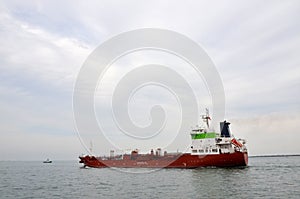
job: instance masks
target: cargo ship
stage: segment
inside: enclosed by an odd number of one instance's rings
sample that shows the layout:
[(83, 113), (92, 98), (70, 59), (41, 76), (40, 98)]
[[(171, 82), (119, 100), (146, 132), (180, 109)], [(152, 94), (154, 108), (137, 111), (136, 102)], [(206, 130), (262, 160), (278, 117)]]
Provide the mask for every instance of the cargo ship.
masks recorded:
[(146, 154), (139, 153), (137, 149), (132, 151), (128, 154), (123, 154), (115, 155), (112, 149), (109, 156), (98, 157), (89, 155), (81, 156), (79, 158), (84, 167), (103, 168), (107, 167), (128, 168), (186, 168), (209, 167), (242, 167), (248, 165), (248, 154), (245, 140), (235, 138), (231, 133), (229, 127), (230, 123), (226, 121), (220, 122), (220, 133), (216, 133), (209, 125), (210, 118), (207, 110), (205, 115), (201, 116), (205, 125), (193, 127), (190, 132), (191, 144), (188, 151), (183, 153), (169, 153), (166, 151), (163, 152), (160, 148), (153, 150)]

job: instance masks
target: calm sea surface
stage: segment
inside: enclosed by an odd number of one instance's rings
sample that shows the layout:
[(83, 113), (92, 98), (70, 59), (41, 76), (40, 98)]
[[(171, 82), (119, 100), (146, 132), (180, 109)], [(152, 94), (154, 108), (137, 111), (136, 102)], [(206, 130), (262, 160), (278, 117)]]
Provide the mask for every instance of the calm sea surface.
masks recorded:
[(295, 198), (300, 199), (300, 156), (291, 156), (287, 157), (257, 157), (249, 159), (249, 167), (243, 169), (239, 168), (232, 169), (210, 168), (188, 169), (163, 169), (158, 171), (152, 172), (148, 169), (127, 169), (124, 172), (107, 168), (103, 169), (81, 169), (80, 164), (74, 161), (60, 161), (49, 164), (44, 164), (40, 162), (26, 162), (4, 161), (0, 162), (0, 198), (112, 198)]

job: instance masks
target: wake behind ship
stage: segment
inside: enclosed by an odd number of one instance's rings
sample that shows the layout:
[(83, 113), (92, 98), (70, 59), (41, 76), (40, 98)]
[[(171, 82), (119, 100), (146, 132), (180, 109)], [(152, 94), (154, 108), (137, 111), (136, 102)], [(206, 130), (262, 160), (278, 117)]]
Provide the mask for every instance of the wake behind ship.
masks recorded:
[(206, 126), (200, 127), (198, 126), (192, 129), (190, 133), (191, 137), (191, 143), (190, 150), (185, 153), (169, 153), (166, 151), (163, 152), (159, 147), (156, 151), (152, 150), (147, 154), (139, 154), (138, 150), (134, 150), (129, 154), (114, 155), (114, 151), (112, 151), (109, 157), (104, 156), (102, 157), (88, 156), (90, 155), (80, 156), (80, 163), (84, 163), (84, 167), (90, 167), (101, 168), (108, 167), (131, 168), (186, 168), (209, 167), (213, 166), (216, 167), (228, 167), (247, 166), (248, 162), (248, 156), (245, 139), (236, 139), (231, 133), (229, 127), (230, 123), (226, 121), (220, 123), (220, 133), (217, 133), (213, 130), (209, 128), (209, 122), (210, 118), (207, 110), (206, 115), (202, 116), (203, 121), (205, 122)]

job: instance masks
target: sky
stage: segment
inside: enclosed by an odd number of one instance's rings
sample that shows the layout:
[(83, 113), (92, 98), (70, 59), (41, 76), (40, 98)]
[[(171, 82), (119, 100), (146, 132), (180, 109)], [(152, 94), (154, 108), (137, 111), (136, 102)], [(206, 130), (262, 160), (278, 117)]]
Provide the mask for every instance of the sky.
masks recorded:
[[(4, 0), (0, 2), (0, 142), (0, 160), (41, 160), (49, 158), (56, 160), (76, 160), (79, 154), (87, 153), (78, 136), (73, 113), (73, 91), (77, 76), (83, 64), (90, 54), (101, 44), (114, 36), (124, 32), (142, 28), (157, 28), (171, 30), (184, 35), (196, 42), (205, 50), (215, 65), (222, 80), (225, 94), (225, 118), (231, 122), (231, 129), (234, 135), (246, 139), (250, 155), (277, 154), (300, 154), (299, 134), (300, 120), (300, 55), (300, 2), (296, 0), (278, 1), (274, 0), (240, 1), (235, 0), (221, 1), (144, 1), (137, 0), (117, 1), (25, 1)], [(111, 95), (117, 82), (129, 71), (142, 64), (153, 63), (160, 63), (172, 65), (192, 84), (197, 96), (204, 100), (199, 105), (200, 109), (210, 106), (209, 95), (205, 89), (205, 83), (197, 78), (183, 61), (166, 54), (155, 52), (137, 52), (121, 59), (109, 69), (103, 79), (103, 87), (97, 90), (96, 116), (105, 120), (109, 115), (109, 99), (104, 99), (106, 95)], [(136, 93), (135, 100), (129, 104), (131, 119), (143, 126), (149, 124), (149, 111), (152, 105), (163, 104), (168, 115), (168, 131), (178, 128), (177, 123), (180, 119), (174, 98), (160, 87), (150, 86)], [(133, 142), (111, 134), (111, 139), (124, 147), (139, 147), (144, 149), (169, 144), (170, 140), (165, 141), (170, 134), (164, 134), (157, 140), (145, 142)], [(111, 149), (94, 141), (93, 146), (97, 153), (107, 153)], [(106, 120), (105, 132), (116, 131)], [(183, 143), (189, 143), (188, 133), (181, 137)], [(176, 140), (175, 145), (181, 144)]]

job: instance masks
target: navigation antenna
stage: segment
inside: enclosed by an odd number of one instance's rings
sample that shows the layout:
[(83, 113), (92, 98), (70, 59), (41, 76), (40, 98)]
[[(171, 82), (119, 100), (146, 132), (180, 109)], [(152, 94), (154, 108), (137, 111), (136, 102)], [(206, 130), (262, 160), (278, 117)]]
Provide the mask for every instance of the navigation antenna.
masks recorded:
[(210, 116), (209, 115), (209, 110), (210, 109), (206, 108), (206, 115), (202, 115), (202, 118), (203, 120), (206, 124), (209, 129), (209, 120), (211, 120)]

